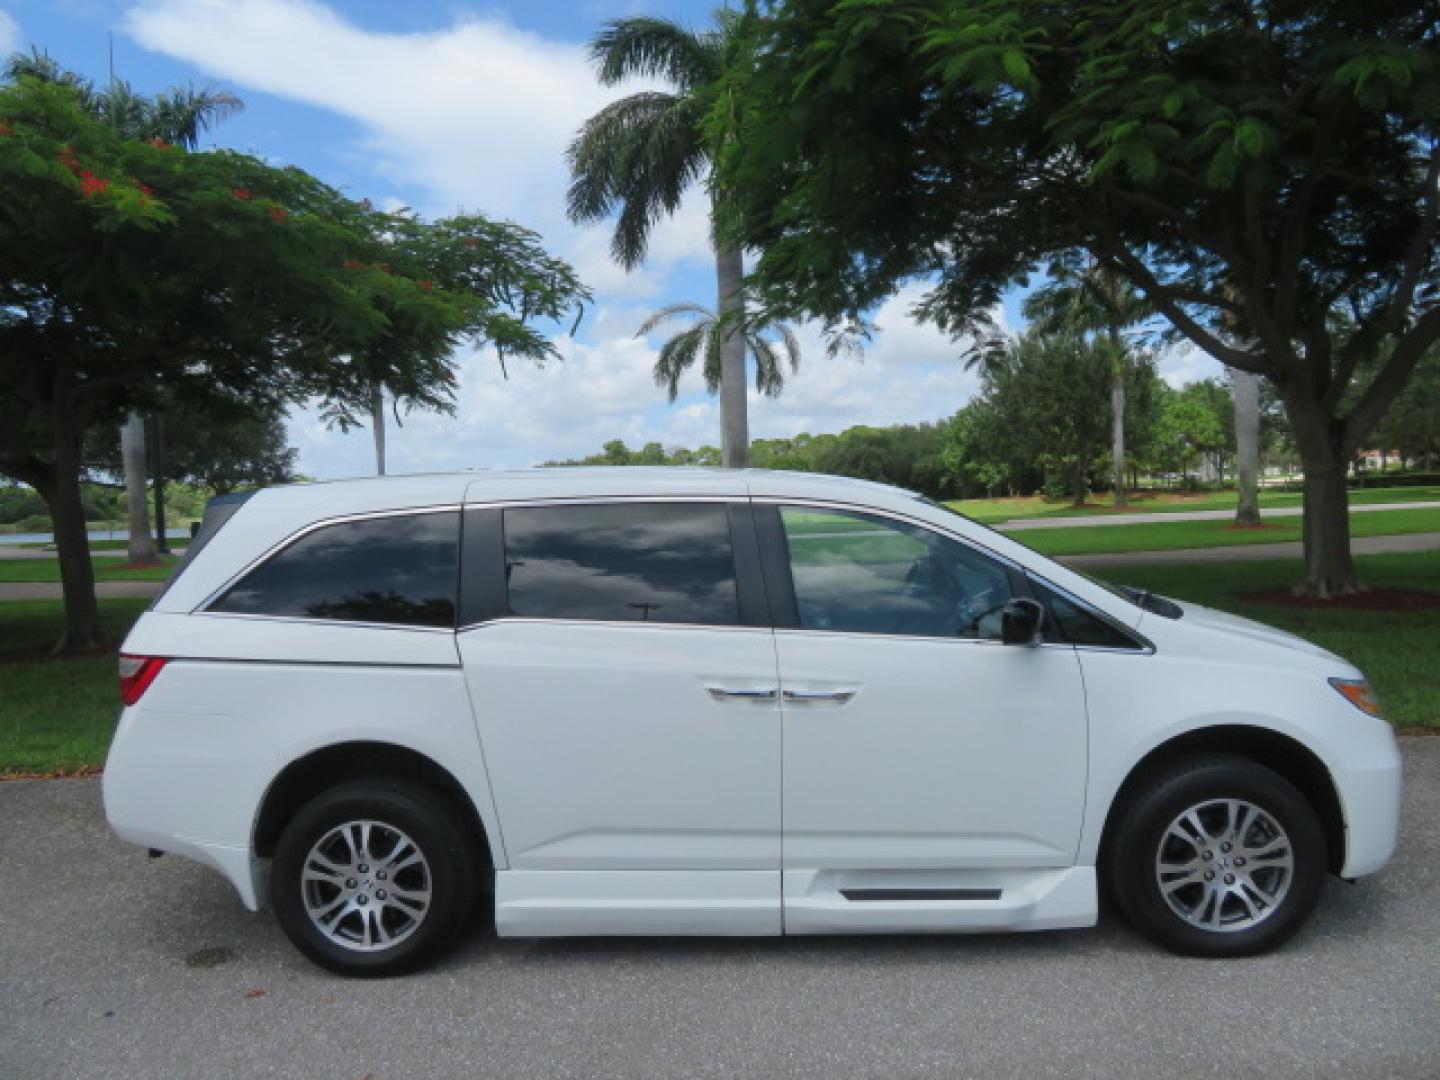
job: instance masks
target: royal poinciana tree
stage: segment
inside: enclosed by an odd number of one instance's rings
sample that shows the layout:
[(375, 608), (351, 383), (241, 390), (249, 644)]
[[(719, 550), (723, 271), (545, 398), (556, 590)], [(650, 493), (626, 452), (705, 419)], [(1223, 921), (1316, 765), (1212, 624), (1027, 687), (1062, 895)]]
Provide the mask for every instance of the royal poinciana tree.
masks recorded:
[[(460, 343), (492, 346), (504, 375), (508, 359), (520, 358), (539, 364), (558, 357), (553, 331), (566, 323), (573, 332), (591, 295), (568, 264), (545, 253), (537, 233), (511, 222), (497, 222), (476, 214), (460, 214), (430, 223), (407, 211), (370, 215), (370, 238), (379, 256), (372, 261), (346, 263), (353, 278), (379, 284), (397, 275), (429, 293), (438, 292), (457, 304), (461, 322), (450, 333)], [(377, 291), (386, 324), (346, 360), (370, 388), (368, 419), (374, 433), (377, 473), (385, 473), (385, 405), (387, 394), (398, 419), (401, 408), (442, 408), (453, 387), (450, 378), (432, 381), (433, 373), (415, 371), (404, 359), (414, 348), (414, 334), (425, 332), (423, 312), (417, 325), (404, 304), (391, 304), (383, 289)], [(345, 396), (326, 402), (324, 415), (345, 430), (358, 421)]]
[(1305, 589), (1318, 597), (1358, 588), (1349, 551), (1346, 464), (1409, 381), (1422, 354), (1440, 335), (1436, 274), (1440, 132), (1440, 29), (1433, 4), (1319, 0), (1304, 4), (1197, 0), (793, 0), (785, 4), (752, 3), (745, 24), (759, 61), (736, 72), (710, 117), (721, 152), (716, 182), (730, 192), (727, 235), (764, 253), (753, 276), (771, 306), (846, 324), (911, 277), (935, 283), (921, 311), (945, 327), (959, 328), (1056, 254), (1080, 252), (1133, 283), (1180, 334), (1227, 365), (1269, 378), (1284, 404), (1305, 469)]
[[(374, 213), (295, 168), (276, 169), (248, 156), (225, 152), (192, 153), (162, 142), (129, 139), (88, 115), (70, 87), (24, 78), (0, 91), (0, 333), (0, 473), (30, 483), (47, 502), (54, 524), (66, 606), (61, 650), (92, 648), (101, 638), (79, 486), (84, 436), (97, 425), (115, 424), (129, 410), (226, 400), (276, 408), (288, 401), (325, 397), (339, 416), (357, 420), (369, 412), (369, 375), (430, 407), (449, 408), (454, 350), (477, 320), (482, 299), (387, 269)], [(404, 345), (364, 372), (349, 360), (396, 326), (406, 327)]]

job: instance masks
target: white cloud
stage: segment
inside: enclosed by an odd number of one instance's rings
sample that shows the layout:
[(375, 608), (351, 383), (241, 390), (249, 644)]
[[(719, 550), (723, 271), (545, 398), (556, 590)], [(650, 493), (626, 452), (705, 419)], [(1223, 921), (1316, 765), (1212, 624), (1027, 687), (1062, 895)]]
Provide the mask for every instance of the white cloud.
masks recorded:
[[(444, 29), (423, 33), (382, 33), (358, 27), (333, 8), (308, 0), (145, 0), (127, 12), (125, 28), (142, 47), (185, 60), (224, 81), (326, 109), (356, 121), (363, 133), (350, 151), (387, 181), (427, 192), (427, 212), (444, 213), (463, 207), (514, 219), (560, 241), (560, 251), (575, 256), (595, 286), (625, 290), (621, 274), (609, 263), (604, 229), (573, 231), (563, 217), (568, 176), (563, 152), (581, 124), (607, 102), (644, 86), (638, 83), (616, 89), (599, 86), (581, 44), (553, 41), (519, 29), (495, 14), (463, 14)], [(645, 278), (680, 260), (709, 260), (702, 200), (689, 200), (679, 215), (656, 229), (650, 266), (628, 287), (631, 294), (652, 288)]]
[(1209, 378), (1220, 378), (1226, 370), (1216, 359), (1187, 342), (1174, 347), (1166, 349), (1160, 354), (1158, 367), (1161, 377), (1172, 387), (1177, 389), (1189, 383)]
[(7, 55), (23, 48), (22, 32), (18, 22), (6, 11), (0, 8), (0, 54)]
[[(632, 337), (638, 308), (605, 308), (596, 314), (599, 341), (556, 341), (564, 359), (539, 369), (521, 362), (510, 364), (510, 380), (503, 379), (490, 349), (468, 354), (461, 362), (456, 416), (412, 413), (388, 438), (392, 472), (520, 466), (596, 453), (607, 439), (622, 438), (632, 449), (654, 440), (666, 446), (719, 445), (718, 402), (704, 393), (698, 371), (689, 373), (678, 402), (667, 406), (665, 392), (652, 379), (657, 344)], [(800, 372), (790, 378), (781, 398), (766, 398), (750, 390), (749, 409), (752, 438), (839, 431), (856, 424), (886, 424), (940, 419), (953, 413), (974, 393), (978, 380), (964, 370), (947, 338), (936, 334), (929, 355), (921, 357), (912, 345), (877, 347), (860, 358), (826, 357), (815, 327), (799, 328), (805, 353)], [(371, 472), (372, 448), (368, 430), (344, 436), (321, 428), (313, 411), (297, 412), (290, 433), (301, 450), (302, 470), (326, 478)]]

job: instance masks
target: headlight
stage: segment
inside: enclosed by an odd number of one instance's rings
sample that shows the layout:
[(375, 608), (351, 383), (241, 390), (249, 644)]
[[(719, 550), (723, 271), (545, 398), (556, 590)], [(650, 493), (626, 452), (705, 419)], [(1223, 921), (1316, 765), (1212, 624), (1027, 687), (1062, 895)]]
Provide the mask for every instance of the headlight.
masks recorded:
[(1366, 681), (1362, 679), (1344, 679), (1332, 677), (1328, 680), (1331, 686), (1356, 708), (1370, 716), (1380, 717), (1380, 707), (1378, 699)]

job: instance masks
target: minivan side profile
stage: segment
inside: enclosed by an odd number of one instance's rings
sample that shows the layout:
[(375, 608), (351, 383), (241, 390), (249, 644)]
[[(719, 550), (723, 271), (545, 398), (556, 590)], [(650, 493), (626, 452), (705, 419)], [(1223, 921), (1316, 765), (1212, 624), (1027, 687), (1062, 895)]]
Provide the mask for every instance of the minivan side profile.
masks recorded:
[(391, 478), (272, 488), (212, 506), (182, 565), (121, 646), (122, 713), (102, 780), (108, 820), (124, 840), (201, 861), (222, 873), (252, 911), (268, 902), (296, 947), (340, 973), (381, 974), (412, 970), (440, 955), (483, 910), (500, 936), (743, 935), (1056, 929), (1094, 925), (1102, 884), (1136, 929), (1170, 950), (1205, 956), (1251, 955), (1287, 940), (1314, 907), (1328, 872), (1352, 879), (1380, 870), (1395, 848), (1400, 792), (1398, 747), (1359, 670), (1292, 635), (1212, 610), (1103, 585), (918, 495), (866, 482), (780, 471), (622, 468), (558, 469)]

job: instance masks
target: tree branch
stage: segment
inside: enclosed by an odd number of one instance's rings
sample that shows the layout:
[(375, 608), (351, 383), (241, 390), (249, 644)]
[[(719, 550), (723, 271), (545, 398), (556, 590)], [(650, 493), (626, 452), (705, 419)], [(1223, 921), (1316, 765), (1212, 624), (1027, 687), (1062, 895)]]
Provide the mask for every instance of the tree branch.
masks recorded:
[(1246, 351), (1227, 345), (1217, 336), (1203, 327), (1179, 305), (1181, 301), (1195, 303), (1235, 311), (1235, 306), (1226, 301), (1182, 287), (1178, 290), (1161, 282), (1144, 263), (1115, 238), (1113, 231), (1102, 223), (1099, 250), (1093, 252), (1097, 257), (1111, 261), (1142, 290), (1158, 311), (1168, 319), (1176, 329), (1201, 349), (1222, 363), (1237, 369), (1261, 375), (1268, 374), (1262, 362)]
[(1347, 456), (1355, 451), (1406, 386), (1421, 358), (1440, 338), (1440, 305), (1425, 313), (1398, 342), (1393, 354), (1343, 422), (1342, 444)]

